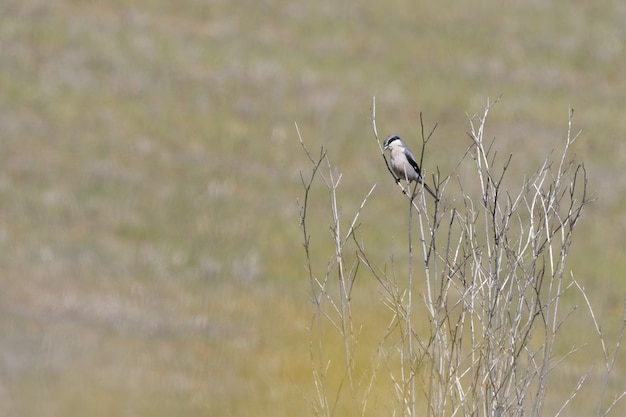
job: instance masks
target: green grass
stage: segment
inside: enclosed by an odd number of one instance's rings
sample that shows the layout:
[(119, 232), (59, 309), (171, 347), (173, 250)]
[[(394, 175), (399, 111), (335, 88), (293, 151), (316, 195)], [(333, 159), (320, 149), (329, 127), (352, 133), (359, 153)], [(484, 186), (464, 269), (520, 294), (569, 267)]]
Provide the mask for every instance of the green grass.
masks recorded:
[[(425, 168), (450, 170), (467, 146), (467, 115), (482, 111), (487, 99), (502, 96), (487, 125), (503, 153), (514, 152), (515, 174), (538, 164), (547, 151), (563, 146), (569, 103), (575, 109), (574, 130), (585, 129), (576, 152), (585, 163), (598, 200), (586, 211), (570, 265), (589, 291), (607, 333), (619, 320), (626, 286), (623, 237), (624, 183), (622, 171), (626, 82), (620, 71), (626, 64), (622, 49), (624, 6), (617, 0), (590, 5), (538, 1), (501, 5), (487, 0), (465, 4), (449, 1), (420, 5), (402, 0), (393, 2), (183, 1), (8, 1), (0, 5), (0, 167), (0, 412), (4, 415), (52, 416), (57, 415), (307, 415), (311, 384), (307, 329), (311, 315), (296, 201), (302, 194), (299, 171), (308, 167), (292, 123), (296, 122), (312, 152), (325, 145), (344, 176), (341, 203), (346, 214), (356, 207), (374, 182), (379, 184), (362, 217), (369, 249), (387, 263), (392, 241), (403, 246), (403, 220), (383, 222), (382, 217), (405, 208), (377, 153), (369, 122), (370, 97), (376, 95), (379, 134), (397, 132), (418, 143), (420, 110), (429, 126), (439, 122)], [(326, 261), (326, 193), (317, 191), (315, 237), (321, 263)], [(377, 302), (376, 285), (365, 282), (359, 294), (365, 306)], [(578, 371), (584, 372), (596, 363), (583, 353)], [(374, 313), (360, 309), (364, 322), (372, 322)], [(555, 381), (557, 392), (572, 386)], [(585, 343), (585, 333), (570, 342)], [(375, 325), (369, 341), (376, 341)]]

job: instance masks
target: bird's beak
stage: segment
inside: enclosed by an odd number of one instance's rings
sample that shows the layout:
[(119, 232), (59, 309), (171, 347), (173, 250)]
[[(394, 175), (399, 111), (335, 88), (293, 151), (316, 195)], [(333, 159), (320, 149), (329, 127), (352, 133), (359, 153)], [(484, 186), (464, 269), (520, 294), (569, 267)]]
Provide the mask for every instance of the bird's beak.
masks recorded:
[(389, 145), (385, 145), (383, 148), (383, 151), (385, 151), (389, 149)]

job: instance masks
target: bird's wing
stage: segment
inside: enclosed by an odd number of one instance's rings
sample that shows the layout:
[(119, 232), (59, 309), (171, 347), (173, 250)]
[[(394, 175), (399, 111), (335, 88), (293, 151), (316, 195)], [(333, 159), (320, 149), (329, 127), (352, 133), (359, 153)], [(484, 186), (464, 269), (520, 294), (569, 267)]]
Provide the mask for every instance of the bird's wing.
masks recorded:
[(427, 185), (423, 179), (418, 163), (416, 161), (414, 156), (410, 150), (410, 149), (406, 148), (405, 154), (406, 154), (407, 159), (412, 167), (414, 168), (418, 175), (420, 179), (420, 181), (428, 193), (429, 192), (437, 201), (439, 200), (435, 192)]
[(420, 168), (418, 164), (415, 159), (415, 158), (410, 149), (406, 148), (405, 151), (406, 157), (410, 164), (414, 169), (421, 178), (421, 173)]

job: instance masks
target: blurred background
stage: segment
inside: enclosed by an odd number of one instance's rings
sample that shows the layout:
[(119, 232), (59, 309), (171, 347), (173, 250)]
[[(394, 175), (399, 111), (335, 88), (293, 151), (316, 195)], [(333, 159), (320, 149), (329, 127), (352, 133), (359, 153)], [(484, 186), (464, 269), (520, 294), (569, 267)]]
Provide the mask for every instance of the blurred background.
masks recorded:
[[(495, 138), (500, 156), (513, 152), (511, 175), (519, 179), (536, 169), (551, 150), (561, 151), (567, 134), (568, 106), (574, 107), (573, 132), (583, 131), (573, 151), (588, 170), (590, 191), (598, 198), (584, 211), (568, 267), (585, 287), (608, 340), (615, 340), (621, 322), (626, 286), (625, 190), (626, 130), (626, 3), (621, 0), (582, 1), (407, 1), (189, 0), (175, 1), (2, 0), (0, 10), (0, 416), (241, 416), (309, 416), (312, 388), (309, 329), (312, 311), (296, 201), (303, 196), (299, 171), (308, 172), (308, 161), (299, 145), (294, 121), (314, 155), (323, 145), (342, 176), (341, 209), (349, 217), (373, 184), (378, 184), (362, 216), (368, 249), (382, 265), (389, 260), (393, 245), (404, 247), (406, 219), (382, 220), (391, 211), (405, 212), (405, 204), (382, 163), (370, 126), (370, 107), (375, 95), (379, 135), (399, 133), (418, 149), (420, 137), (419, 112), (423, 112), (426, 130), (439, 123), (427, 152), (424, 171), (449, 173), (468, 146), (469, 117), (500, 96), (487, 121), (487, 137)], [(583, 311), (559, 348), (561, 352), (583, 345), (553, 380), (560, 405), (584, 373), (591, 375), (568, 415), (589, 415), (595, 408), (604, 358)], [(327, 193), (321, 188), (314, 190), (311, 219), (322, 272), (329, 254)], [(607, 396), (626, 389), (626, 356), (621, 354)], [(364, 304), (377, 301), (379, 288), (365, 276), (359, 296)], [(360, 310), (363, 324), (377, 320), (380, 309)], [(586, 309), (578, 297), (568, 308)], [(385, 408), (373, 405), (372, 415), (385, 414)], [(626, 406), (620, 403), (614, 415), (624, 414)]]

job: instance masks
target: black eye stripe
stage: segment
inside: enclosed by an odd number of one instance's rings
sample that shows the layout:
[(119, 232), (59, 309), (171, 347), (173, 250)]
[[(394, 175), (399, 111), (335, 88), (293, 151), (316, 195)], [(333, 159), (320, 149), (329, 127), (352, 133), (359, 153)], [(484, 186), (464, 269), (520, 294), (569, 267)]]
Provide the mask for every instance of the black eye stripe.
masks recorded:
[(390, 135), (385, 141), (385, 146), (387, 146), (391, 144), (393, 142), (400, 139), (399, 135)]

